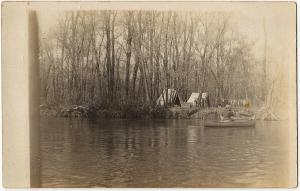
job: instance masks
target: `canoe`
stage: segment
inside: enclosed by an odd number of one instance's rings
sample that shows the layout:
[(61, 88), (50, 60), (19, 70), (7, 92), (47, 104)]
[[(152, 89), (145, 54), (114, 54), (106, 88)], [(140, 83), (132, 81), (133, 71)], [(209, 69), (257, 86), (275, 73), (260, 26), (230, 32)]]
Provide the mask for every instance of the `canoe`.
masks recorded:
[(216, 128), (221, 127), (255, 127), (256, 121), (254, 120), (238, 120), (234, 121), (205, 121), (204, 124), (205, 127), (218, 127)]

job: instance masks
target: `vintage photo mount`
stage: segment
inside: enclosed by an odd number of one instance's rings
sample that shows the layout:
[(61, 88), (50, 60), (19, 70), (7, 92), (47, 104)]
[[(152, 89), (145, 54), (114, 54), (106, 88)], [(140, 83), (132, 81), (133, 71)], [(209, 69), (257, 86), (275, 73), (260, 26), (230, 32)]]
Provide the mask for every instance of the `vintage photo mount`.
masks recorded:
[[(40, 167), (41, 163), (39, 141), (39, 101), (40, 95), (39, 86), (39, 59), (38, 55), (39, 47), (38, 41), (39, 37), (39, 12), (44, 11), (54, 11), (58, 8), (60, 11), (77, 10), (103, 10), (107, 9), (118, 10), (159, 10), (163, 11), (172, 10), (191, 10), (195, 11), (200, 10), (205, 11), (224, 10), (232, 6), (237, 9), (245, 9), (249, 6), (272, 6), (276, 4), (275, 2), (247, 2), (2, 2), (2, 33), (1, 37), (2, 55), (2, 119), (3, 151), (2, 155), (3, 167), (2, 171), (3, 177), (3, 186), (6, 188), (21, 188), (40, 187)], [(287, 22), (289, 30), (284, 39), (279, 39), (290, 58), (284, 61), (287, 73), (285, 76), (288, 83), (288, 92), (286, 92), (287, 100), (288, 126), (287, 132), (289, 139), (287, 143), (289, 146), (289, 178), (287, 183), (288, 187), (293, 187), (297, 186), (297, 103), (296, 72), (297, 68), (296, 59), (296, 4), (293, 2), (282, 2), (282, 9), (275, 6), (274, 11), (280, 13), (280, 11), (292, 13), (291, 21)]]

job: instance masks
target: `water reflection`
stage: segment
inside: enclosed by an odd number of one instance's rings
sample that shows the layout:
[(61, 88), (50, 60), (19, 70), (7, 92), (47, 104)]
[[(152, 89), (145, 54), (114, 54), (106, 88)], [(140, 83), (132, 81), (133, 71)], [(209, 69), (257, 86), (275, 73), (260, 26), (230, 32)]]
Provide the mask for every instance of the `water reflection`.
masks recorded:
[(42, 134), (41, 140), (42, 156), (42, 186), (47, 187), (216, 187), (283, 186), (286, 181), (282, 177), (287, 167), (287, 146), (285, 142), (284, 124), (278, 123), (258, 123), (256, 128), (226, 128), (218, 129), (202, 127), (203, 122), (198, 120), (101, 120), (95, 121), (55, 118), (42, 118), (41, 122)]

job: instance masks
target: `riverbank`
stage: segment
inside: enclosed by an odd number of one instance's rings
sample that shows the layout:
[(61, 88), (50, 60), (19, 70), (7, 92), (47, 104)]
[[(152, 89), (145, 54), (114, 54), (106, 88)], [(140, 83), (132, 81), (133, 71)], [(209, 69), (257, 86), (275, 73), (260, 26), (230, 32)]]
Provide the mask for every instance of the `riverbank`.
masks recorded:
[(141, 107), (125, 106), (121, 108), (105, 108), (100, 106), (94, 105), (79, 105), (61, 106), (41, 105), (40, 108), (40, 115), (43, 116), (53, 116), (57, 117), (76, 118), (92, 118), (96, 117), (103, 118), (137, 118), (146, 117), (149, 113), (149, 109), (145, 107), (139, 106)]
[(173, 119), (178, 119), (197, 118), (204, 119), (210, 114), (216, 112), (216, 108), (209, 108), (205, 109), (175, 106), (166, 108), (167, 107), (158, 107), (150, 108), (142, 105), (140, 106), (135, 106), (129, 105), (118, 108), (105, 108), (98, 106), (91, 105), (89, 106), (78, 105), (66, 106), (58, 106), (40, 105), (40, 116), (50, 116), (72, 118), (150, 118)]

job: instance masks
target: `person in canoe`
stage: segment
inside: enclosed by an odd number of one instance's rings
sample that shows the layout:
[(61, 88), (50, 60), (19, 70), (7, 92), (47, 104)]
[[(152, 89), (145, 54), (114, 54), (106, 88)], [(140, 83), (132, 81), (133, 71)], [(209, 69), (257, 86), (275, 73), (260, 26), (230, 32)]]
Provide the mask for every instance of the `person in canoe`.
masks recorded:
[(221, 112), (220, 117), (221, 121), (225, 121), (229, 120), (230, 121), (234, 121), (235, 119), (235, 114), (232, 110), (232, 109), (229, 108), (228, 111), (225, 112), (225, 114), (222, 114)]

